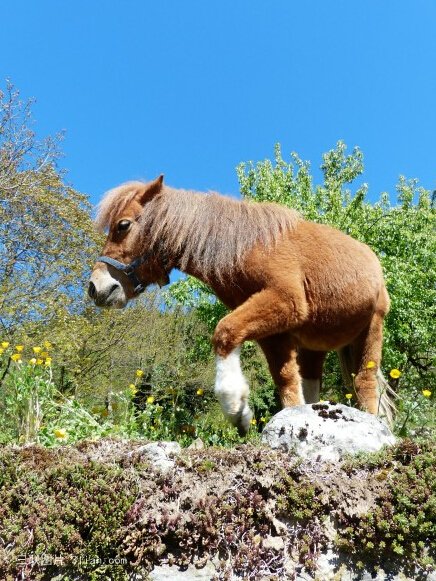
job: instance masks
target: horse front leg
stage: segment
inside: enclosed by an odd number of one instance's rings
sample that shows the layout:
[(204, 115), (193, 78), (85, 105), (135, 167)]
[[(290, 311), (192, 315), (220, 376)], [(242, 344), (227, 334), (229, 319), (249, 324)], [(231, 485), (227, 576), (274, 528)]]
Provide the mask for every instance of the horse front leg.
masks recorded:
[(236, 426), (240, 435), (246, 434), (250, 426), (252, 416), (252, 412), (248, 405), (249, 385), (242, 372), (240, 362), (240, 345), (246, 340), (259, 340), (280, 333), (301, 323), (305, 315), (305, 309), (304, 304), (296, 308), (297, 300), (284, 294), (270, 289), (266, 289), (254, 295), (220, 321), (215, 330), (212, 341), (216, 355), (217, 371), (216, 375), (215, 392), (227, 419)]

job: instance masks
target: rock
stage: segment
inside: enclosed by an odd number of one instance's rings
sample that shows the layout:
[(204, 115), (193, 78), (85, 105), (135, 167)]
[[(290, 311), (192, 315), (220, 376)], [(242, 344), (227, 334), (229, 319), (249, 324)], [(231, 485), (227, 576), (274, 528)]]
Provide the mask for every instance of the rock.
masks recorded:
[(262, 442), (270, 447), (294, 452), (303, 459), (308, 459), (334, 462), (342, 459), (345, 454), (355, 454), (359, 452), (372, 452), (380, 450), (384, 445), (393, 445), (396, 440), (389, 428), (379, 419), (375, 416), (346, 405), (338, 404), (310, 404), (283, 409), (270, 420), (265, 427), (262, 436)]
[(187, 449), (190, 450), (199, 450), (204, 449), (204, 444), (201, 438), (197, 438), (189, 445)]
[(168, 473), (175, 465), (173, 458), (181, 454), (181, 446), (176, 442), (172, 441), (168, 442), (163, 441), (159, 442), (153, 442), (140, 447), (130, 454), (144, 456), (149, 462), (154, 470), (163, 474)]

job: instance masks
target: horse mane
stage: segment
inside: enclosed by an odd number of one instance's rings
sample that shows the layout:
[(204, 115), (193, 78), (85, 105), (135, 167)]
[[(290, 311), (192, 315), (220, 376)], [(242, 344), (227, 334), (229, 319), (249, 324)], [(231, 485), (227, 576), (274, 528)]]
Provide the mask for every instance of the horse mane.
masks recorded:
[[(140, 220), (143, 237), (147, 239), (147, 246), (158, 248), (169, 256), (177, 259), (177, 267), (184, 271), (189, 264), (199, 267), (206, 276), (212, 275), (220, 277), (231, 275), (237, 268), (242, 266), (245, 255), (256, 245), (261, 245), (267, 250), (271, 249), (283, 233), (293, 230), (301, 218), (297, 211), (275, 203), (233, 199), (214, 192), (203, 193), (171, 188), (163, 186), (161, 192), (147, 202)], [(139, 182), (129, 182), (109, 191), (100, 203), (96, 222), (100, 228), (107, 227), (134, 197)]]

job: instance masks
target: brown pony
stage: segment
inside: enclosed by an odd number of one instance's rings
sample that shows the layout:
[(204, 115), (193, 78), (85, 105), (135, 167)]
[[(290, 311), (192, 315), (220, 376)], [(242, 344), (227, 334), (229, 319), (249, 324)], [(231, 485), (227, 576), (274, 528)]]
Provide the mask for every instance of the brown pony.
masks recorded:
[(248, 430), (252, 416), (248, 403), (249, 387), (240, 367), (239, 350), (245, 340), (257, 340), (265, 354), (283, 406), (293, 406), (318, 401), (324, 360), (327, 350), (338, 350), (346, 385), (351, 385), (351, 374), (360, 407), (373, 414), (379, 414), (391, 419), (393, 406), (388, 397), (388, 385), (380, 371), (383, 320), (390, 306), (379, 261), (369, 247), (330, 227), (303, 220), (297, 212), (277, 204), (241, 201), (215, 194), (202, 194), (166, 187), (161, 176), (150, 183), (130, 182), (109, 191), (100, 203), (96, 222), (99, 228), (109, 230), (102, 255), (96, 260), (89, 286), (89, 294), (97, 306), (121, 308), (151, 283), (167, 284), (171, 269), (177, 268), (204, 281), (232, 311), (219, 322), (212, 337), (217, 363), (215, 392), (227, 418), (243, 433)]

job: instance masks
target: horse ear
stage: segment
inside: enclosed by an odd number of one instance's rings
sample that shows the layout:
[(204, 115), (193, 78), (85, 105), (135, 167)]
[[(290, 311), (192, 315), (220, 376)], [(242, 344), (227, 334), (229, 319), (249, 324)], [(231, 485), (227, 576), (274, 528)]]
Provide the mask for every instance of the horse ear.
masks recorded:
[(141, 191), (139, 198), (140, 202), (143, 204), (152, 198), (160, 192), (163, 184), (164, 175), (162, 174), (154, 180), (145, 184), (143, 189)]

